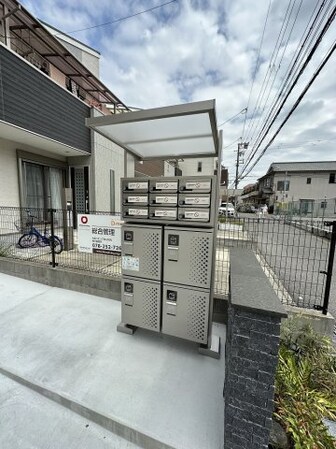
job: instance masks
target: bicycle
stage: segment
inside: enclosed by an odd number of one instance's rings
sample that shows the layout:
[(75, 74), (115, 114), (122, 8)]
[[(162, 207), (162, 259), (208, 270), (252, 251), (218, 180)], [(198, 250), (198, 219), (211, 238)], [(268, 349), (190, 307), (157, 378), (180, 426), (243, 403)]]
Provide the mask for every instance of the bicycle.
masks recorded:
[[(21, 220), (19, 223), (15, 223), (15, 225), (19, 231), (25, 233), (18, 239), (18, 245), (22, 248), (30, 248), (36, 246), (50, 246), (51, 249), (53, 244), (55, 254), (60, 254), (63, 250), (63, 244), (60, 238), (56, 236), (48, 235), (47, 230), (47, 222), (43, 220), (44, 228), (44, 232), (42, 235), (39, 231), (34, 225), (34, 219), (40, 220), (39, 218), (31, 214), (29, 210), (27, 210), (28, 219), (26, 223), (26, 227), (22, 231)], [(28, 232), (24, 232), (28, 229)]]

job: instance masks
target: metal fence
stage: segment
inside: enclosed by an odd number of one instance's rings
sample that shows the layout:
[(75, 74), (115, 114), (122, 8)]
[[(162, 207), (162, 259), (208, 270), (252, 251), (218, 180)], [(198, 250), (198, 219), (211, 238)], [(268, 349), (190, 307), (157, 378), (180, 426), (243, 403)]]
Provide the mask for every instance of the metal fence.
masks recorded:
[[(289, 305), (320, 310), (325, 306), (325, 286), (328, 274), (331, 278), (330, 268), (328, 272), (328, 266), (331, 244), (336, 245), (331, 239), (332, 227), (319, 220), (310, 221), (308, 226), (306, 220), (282, 218), (275, 218), (271, 216), (262, 217), (227, 219), (219, 224), (218, 243), (218, 248), (229, 248), (235, 246), (246, 247), (254, 250), (263, 268), (282, 302)], [(336, 287), (334, 274), (331, 290), (335, 291)], [(336, 311), (336, 297), (330, 306)], [(335, 270), (335, 264), (331, 269)]]
[[(0, 256), (8, 257), (28, 261), (35, 264), (45, 265), (52, 262), (52, 253), (51, 246), (39, 239), (32, 247), (22, 248), (19, 243), (20, 239), (23, 235), (31, 230), (32, 224), (43, 236), (46, 230), (46, 236), (51, 236), (51, 212), (45, 209), (30, 209), (27, 215), (27, 209), (4, 207), (0, 207)], [(63, 210), (54, 210), (53, 214), (54, 230), (54, 235), (60, 239), (65, 247), (63, 251), (59, 254), (55, 254), (55, 261), (59, 267), (85, 271), (111, 276), (120, 276), (121, 272), (120, 257), (107, 254), (87, 253), (78, 251), (78, 231), (72, 227), (75, 225), (76, 217), (73, 217), (71, 212)], [(120, 215), (120, 213), (93, 211), (90, 213)], [(31, 219), (29, 215), (31, 215), (36, 218)]]
[(274, 215), (286, 215), (299, 218), (300, 219), (307, 219), (305, 220), (320, 218), (322, 221), (326, 218), (330, 219), (331, 218), (336, 219), (336, 197), (330, 198), (324, 198), (312, 200), (306, 200), (283, 202), (276, 202), (274, 206)]
[[(331, 244), (331, 227), (326, 226), (321, 220), (311, 220), (282, 218), (275, 218), (271, 216), (254, 217), (221, 219), (217, 236), (215, 287), (215, 294), (226, 297), (229, 293), (229, 255), (231, 246), (239, 246), (253, 249), (279, 297), (283, 303), (300, 307), (322, 309), (325, 297), (325, 288)], [(37, 228), (42, 235), (50, 236), (51, 216), (48, 210), (37, 209), (31, 210), (30, 214), (37, 218), (31, 220), (25, 209), (0, 207), (0, 256), (19, 259), (42, 265), (52, 263), (52, 253), (50, 245), (39, 241), (29, 248), (20, 248), (19, 241), (23, 234), (30, 231), (32, 225)], [(76, 219), (68, 211), (57, 210), (53, 213), (54, 235), (60, 238), (66, 248), (59, 254), (55, 254), (55, 261), (59, 267), (96, 273), (103, 275), (117, 277), (121, 276), (121, 257), (117, 255), (90, 253), (86, 253), (78, 251), (78, 236), (76, 228), (71, 232)], [(331, 311), (336, 314), (336, 298), (332, 294)], [(336, 292), (336, 273), (334, 273), (330, 290)], [(96, 211), (90, 213), (121, 215), (116, 213)], [(329, 278), (332, 272), (329, 267)], [(331, 270), (335, 271), (335, 263)]]

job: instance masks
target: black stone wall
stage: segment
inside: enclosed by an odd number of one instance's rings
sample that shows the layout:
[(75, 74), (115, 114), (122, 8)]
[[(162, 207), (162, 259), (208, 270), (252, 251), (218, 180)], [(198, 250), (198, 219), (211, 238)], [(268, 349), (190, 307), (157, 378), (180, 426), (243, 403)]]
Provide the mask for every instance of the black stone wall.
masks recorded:
[(252, 250), (236, 250), (231, 252), (230, 286), (231, 290), (228, 311), (226, 350), (226, 366), (224, 392), (225, 411), (224, 420), (224, 449), (267, 449), (268, 445), (274, 405), (273, 401), (275, 376), (278, 360), (278, 352), (280, 340), (280, 327), (281, 319), (287, 315), (258, 262)]

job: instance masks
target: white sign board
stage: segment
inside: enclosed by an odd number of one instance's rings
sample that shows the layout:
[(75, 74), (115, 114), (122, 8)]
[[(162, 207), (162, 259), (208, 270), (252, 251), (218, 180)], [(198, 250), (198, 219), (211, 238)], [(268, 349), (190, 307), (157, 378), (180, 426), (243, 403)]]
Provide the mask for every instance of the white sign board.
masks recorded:
[(120, 216), (108, 215), (78, 214), (78, 249), (80, 252), (93, 253), (98, 253), (120, 255), (121, 253), (121, 228), (122, 222)]

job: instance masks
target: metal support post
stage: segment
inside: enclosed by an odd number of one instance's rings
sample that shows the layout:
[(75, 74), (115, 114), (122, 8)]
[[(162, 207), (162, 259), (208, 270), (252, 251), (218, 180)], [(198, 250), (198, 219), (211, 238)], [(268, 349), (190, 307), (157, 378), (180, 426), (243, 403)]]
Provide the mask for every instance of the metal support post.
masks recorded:
[(50, 212), (51, 224), (51, 234), (49, 240), (50, 240), (50, 244), (51, 250), (52, 260), (50, 263), (50, 264), (54, 269), (58, 264), (55, 260), (55, 256), (54, 237), (54, 214), (56, 211), (56, 209), (48, 209), (49, 214)]
[(323, 223), (327, 226), (332, 226), (331, 237), (330, 246), (327, 271), (322, 273), (326, 274), (326, 283), (325, 288), (324, 301), (322, 311), (323, 315), (327, 315), (330, 295), (330, 291), (334, 259), (335, 254), (336, 238), (336, 221), (332, 221)]

